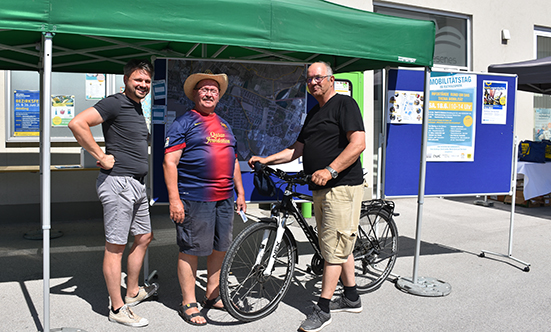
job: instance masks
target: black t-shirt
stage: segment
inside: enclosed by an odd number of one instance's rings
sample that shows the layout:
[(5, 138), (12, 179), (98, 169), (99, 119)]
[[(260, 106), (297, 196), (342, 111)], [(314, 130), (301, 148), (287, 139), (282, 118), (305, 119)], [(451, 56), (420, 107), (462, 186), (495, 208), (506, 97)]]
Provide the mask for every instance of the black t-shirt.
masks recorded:
[[(353, 98), (344, 95), (336, 94), (321, 109), (318, 104), (310, 110), (307, 116), (303, 127), (296, 141), (304, 144), (303, 156), (304, 170), (307, 174), (313, 174), (314, 172), (327, 166), (345, 149), (349, 142), (346, 136), (347, 132), (352, 131), (365, 131), (359, 107)], [(308, 187), (312, 190), (339, 186), (342, 185), (357, 185), (363, 183), (363, 173), (359, 157), (351, 166), (340, 172), (338, 177), (329, 181), (324, 188), (313, 184)]]
[(115, 163), (112, 169), (107, 171), (102, 169), (101, 172), (116, 176), (143, 176), (147, 174), (148, 170), (148, 130), (140, 103), (137, 103), (122, 93), (118, 93), (105, 98), (94, 105), (94, 107), (100, 114), (103, 119), (102, 127), (105, 140), (106, 149), (106, 153), (113, 155), (115, 159)]

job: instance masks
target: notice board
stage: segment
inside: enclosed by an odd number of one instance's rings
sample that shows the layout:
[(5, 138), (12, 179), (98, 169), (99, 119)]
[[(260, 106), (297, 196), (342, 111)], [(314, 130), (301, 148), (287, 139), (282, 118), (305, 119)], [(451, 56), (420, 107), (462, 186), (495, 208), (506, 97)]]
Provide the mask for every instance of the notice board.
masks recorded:
[[(432, 72), (429, 102), (429, 126), (426, 171), (425, 196), (511, 194), (514, 156), (514, 121), (517, 77), (497, 74), (477, 74), (465, 72)], [(383, 164), (383, 195), (387, 197), (418, 196), (422, 138), (422, 106), (427, 98), (423, 97), (424, 80), (424, 70), (389, 69), (387, 76), (387, 99), (385, 103), (385, 112), (386, 134)]]

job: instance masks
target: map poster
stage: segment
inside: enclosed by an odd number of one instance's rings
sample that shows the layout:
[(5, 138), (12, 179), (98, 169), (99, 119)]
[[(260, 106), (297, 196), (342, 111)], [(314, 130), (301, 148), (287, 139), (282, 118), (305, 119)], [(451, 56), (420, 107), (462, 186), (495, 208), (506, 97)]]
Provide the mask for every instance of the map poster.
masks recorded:
[(39, 91), (23, 90), (16, 90), (14, 93), (14, 136), (39, 136), (40, 128), (40, 114)]
[(475, 109), (476, 93), (476, 75), (472, 74), (432, 72), (430, 81), (429, 116), (427, 150), (427, 161), (474, 161), (474, 156), (476, 113)]
[(52, 95), (51, 98), (52, 102), (52, 106), (51, 111), (52, 127), (67, 127), (70, 121), (74, 118), (75, 100), (75, 95)]
[[(235, 62), (223, 62), (202, 60), (169, 59), (167, 65), (167, 112), (175, 112), (175, 118), (190, 110), (195, 104), (184, 95), (183, 86), (186, 79), (190, 74), (209, 71), (213, 73), (227, 73), (229, 82), (228, 89), (218, 103), (215, 112), (229, 123), (236, 138), (238, 147), (238, 160), (245, 161), (254, 155), (261, 156), (267, 156), (280, 151), (292, 145), (296, 140), (306, 117), (306, 99), (305, 66), (294, 64), (267, 64)], [(170, 125), (172, 121), (167, 121), (166, 126)]]
[(481, 124), (506, 124), (507, 112), (507, 82), (483, 81), (483, 104)]

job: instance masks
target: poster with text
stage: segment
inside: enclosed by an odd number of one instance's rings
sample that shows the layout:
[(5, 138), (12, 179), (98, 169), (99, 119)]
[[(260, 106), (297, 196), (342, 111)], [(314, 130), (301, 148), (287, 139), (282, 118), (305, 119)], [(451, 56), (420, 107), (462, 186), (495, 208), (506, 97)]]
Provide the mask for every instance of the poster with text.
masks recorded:
[(52, 102), (52, 106), (51, 110), (52, 114), (52, 127), (67, 127), (69, 122), (74, 118), (75, 102), (75, 95), (52, 95), (51, 98)]
[(106, 91), (105, 82), (105, 74), (86, 74), (86, 100), (99, 100), (105, 98)]
[(474, 152), (476, 125), (475, 117), (476, 83), (476, 75), (472, 74), (432, 72), (430, 80), (429, 117), (427, 151), (427, 161), (451, 161), (455, 162), (464, 161), (474, 161)]
[(40, 114), (39, 91), (29, 90), (16, 90), (14, 93), (14, 136), (39, 136), (40, 128)]
[(423, 92), (395, 90), (389, 90), (388, 94), (389, 98), (388, 109), (388, 117), (387, 122), (394, 124), (422, 124), (423, 112), (423, 103), (424, 99)]
[(507, 82), (483, 81), (483, 104), (481, 124), (506, 124), (507, 112)]
[(547, 108), (536, 108), (535, 111), (534, 127), (535, 125), (534, 141), (551, 140), (551, 109)]

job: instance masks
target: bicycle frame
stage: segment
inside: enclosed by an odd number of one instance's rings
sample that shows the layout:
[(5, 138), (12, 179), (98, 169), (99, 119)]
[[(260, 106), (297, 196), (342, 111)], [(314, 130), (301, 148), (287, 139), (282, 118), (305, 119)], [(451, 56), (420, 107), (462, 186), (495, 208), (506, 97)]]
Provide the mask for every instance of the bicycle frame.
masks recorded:
[[(308, 225), (307, 221), (299, 210), (297, 204), (293, 198), (294, 197), (312, 202), (313, 200), (312, 196), (296, 192), (292, 189), (296, 185), (292, 183), (287, 183), (282, 200), (279, 204), (273, 204), (271, 212), (271, 216), (276, 222), (278, 227), (277, 229), (275, 242), (266, 268), (263, 273), (266, 276), (270, 275), (272, 268), (284, 234), (287, 227), (287, 220), (289, 215), (292, 214), (295, 218), (312, 246), (316, 254), (321, 255), (317, 235), (312, 226)], [(257, 256), (256, 263), (259, 264), (264, 254), (264, 249), (268, 239), (269, 232), (265, 231), (260, 251)], [(295, 257), (298, 263), (298, 253)]]
[[(297, 198), (312, 202), (314, 198), (310, 195), (303, 194), (295, 191), (296, 183), (290, 181), (286, 183), (283, 197), (281, 201), (272, 205), (271, 212), (271, 217), (277, 224), (277, 229), (275, 241), (270, 256), (267, 266), (263, 273), (266, 277), (270, 275), (283, 237), (287, 229), (287, 221), (290, 214), (294, 217), (309, 241), (318, 257), (322, 257), (319, 245), (317, 233), (312, 226), (308, 225), (307, 221), (299, 210), (297, 204), (293, 198)], [(378, 215), (382, 209), (386, 210), (391, 216), (394, 215), (394, 202), (377, 199), (376, 200), (364, 201), (361, 207), (362, 211), (376, 211)], [(256, 264), (260, 264), (262, 258), (265, 252), (264, 250), (268, 241), (269, 231), (265, 230), (261, 246), (256, 258)], [(374, 242), (362, 228), (359, 228), (359, 232), (361, 232), (364, 238), (371, 242), (372, 248), (376, 248), (378, 244)], [(366, 253), (359, 257), (355, 257), (355, 259), (361, 259), (371, 253)], [(376, 228), (370, 222), (371, 231), (376, 232)], [(298, 253), (295, 253), (296, 260), (298, 263)], [(294, 238), (290, 231), (290, 236)]]

